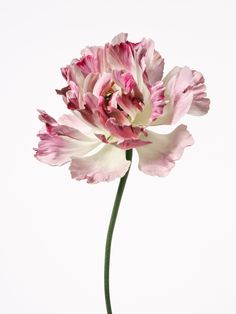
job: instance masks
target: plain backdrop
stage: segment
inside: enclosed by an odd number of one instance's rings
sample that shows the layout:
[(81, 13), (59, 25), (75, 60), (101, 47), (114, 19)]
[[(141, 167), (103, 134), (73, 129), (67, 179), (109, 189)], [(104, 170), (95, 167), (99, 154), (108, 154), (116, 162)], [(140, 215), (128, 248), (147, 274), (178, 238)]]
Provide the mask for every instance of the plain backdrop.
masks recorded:
[(87, 45), (101, 45), (109, 41), (120, 32), (128, 32), (130, 41), (138, 41), (144, 37), (150, 37), (155, 41), (156, 47), (165, 58), (165, 74), (176, 65), (182, 66), (187, 65), (202, 72), (205, 77), (212, 108), (205, 117), (185, 117), (182, 122), (187, 124), (195, 139), (195, 145), (188, 149), (167, 178), (145, 176), (137, 169), (138, 159), (135, 153), (130, 174), (116, 225), (112, 250), (111, 281), (111, 293), (114, 314), (236, 314), (236, 196), (235, 191), (236, 169), (236, 109), (235, 94), (236, 90), (235, 1), (185, 0), (173, 1), (145, 0), (96, 1), (78, 0), (0, 1), (0, 102), (1, 106), (0, 123), (1, 146), (0, 181), (0, 314), (105, 314), (103, 290), (103, 265), (105, 237), (118, 181), (93, 185), (71, 180), (67, 165), (61, 168), (51, 167), (34, 160), (32, 148), (37, 146), (36, 134), (41, 127), (35, 108), (42, 108), (55, 117), (66, 112), (64, 103), (54, 90), (66, 86), (59, 69), (80, 55), (80, 51)]

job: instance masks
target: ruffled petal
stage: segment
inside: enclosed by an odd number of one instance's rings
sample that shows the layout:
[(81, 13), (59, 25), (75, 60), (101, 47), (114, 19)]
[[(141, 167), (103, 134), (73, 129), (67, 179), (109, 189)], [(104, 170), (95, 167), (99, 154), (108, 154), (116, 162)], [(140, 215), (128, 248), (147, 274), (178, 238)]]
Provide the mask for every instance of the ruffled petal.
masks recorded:
[(87, 55), (78, 60), (76, 64), (79, 69), (84, 76), (85, 77), (90, 73), (98, 73), (100, 69), (100, 67), (98, 59), (93, 55)]
[(209, 110), (210, 101), (206, 96), (206, 91), (205, 80), (203, 76), (200, 72), (194, 71), (193, 72), (193, 78), (194, 84), (192, 89), (194, 97), (193, 96), (193, 101), (190, 108), (188, 112), (188, 114), (200, 116), (206, 114)]
[(133, 57), (131, 47), (128, 43), (122, 42), (119, 43), (119, 44), (112, 45), (114, 44), (107, 44), (105, 47), (105, 53), (107, 64), (107, 69), (110, 73), (111, 70), (130, 70), (131, 68)]
[(92, 55), (93, 56), (96, 63), (96, 70), (100, 70), (97, 72), (103, 73), (105, 69), (104, 58), (104, 48), (100, 46), (90, 46), (92, 47), (87, 47), (81, 51), (82, 56), (85, 57), (88, 55)]
[(174, 124), (183, 117), (186, 113), (197, 115), (202, 115), (206, 113), (209, 109), (209, 105), (210, 101), (206, 97), (204, 79), (201, 73), (192, 70), (185, 66), (184, 68), (176, 67), (171, 70), (164, 80), (165, 92), (165, 96), (167, 103), (164, 109), (163, 115), (162, 115), (151, 125), (166, 124)]
[(159, 134), (152, 132), (148, 131), (148, 136), (144, 138), (150, 141), (153, 143), (137, 148), (136, 147), (139, 157), (139, 169), (145, 173), (149, 175), (158, 176), (166, 176), (174, 166), (176, 160), (180, 159), (184, 151), (185, 147), (192, 145), (194, 142), (192, 137), (188, 131), (186, 125), (179, 125), (173, 132), (169, 134)]
[[(42, 162), (46, 163), (53, 166), (60, 166), (70, 161), (73, 156), (81, 157), (85, 155), (95, 148), (100, 145), (100, 141), (96, 137), (92, 138), (82, 133), (77, 129), (71, 127), (67, 125), (61, 125), (57, 123), (57, 121), (45, 113), (46, 112), (41, 111), (39, 117), (41, 121), (45, 123), (45, 125), (38, 135), (40, 139), (40, 141), (36, 150), (35, 157)], [(65, 122), (65, 115), (63, 118)]]
[(88, 134), (89, 136), (94, 137), (93, 133), (92, 132), (92, 128), (88, 126), (84, 120), (83, 122), (83, 119), (79, 112), (77, 111), (73, 111), (73, 114), (65, 114), (58, 119), (59, 124), (66, 125), (72, 128), (80, 130), (84, 135)]
[(91, 73), (89, 74), (88, 74), (84, 81), (83, 88), (83, 93), (92, 92), (93, 92), (94, 87), (96, 83), (99, 78), (99, 73), (93, 74), (95, 73)]
[(53, 166), (60, 166), (70, 161), (72, 156), (84, 156), (92, 150), (96, 148), (100, 143), (99, 141), (87, 142), (81, 142), (67, 136), (55, 135), (57, 134), (51, 135), (45, 132), (43, 132), (38, 134), (40, 141), (36, 150), (35, 157), (40, 161)]
[(174, 124), (184, 116), (189, 110), (191, 106), (193, 99), (193, 93), (188, 89), (191, 85), (192, 81), (192, 71), (187, 67), (179, 68), (181, 67), (175, 67), (166, 77), (164, 80), (165, 90), (165, 94), (167, 102), (167, 105), (165, 106), (163, 114), (157, 121), (158, 124)]
[(164, 95), (164, 88), (163, 83), (162, 81), (158, 81), (157, 83), (150, 88), (151, 98), (152, 108), (152, 112), (150, 118), (150, 122), (151, 122), (155, 121), (158, 117), (162, 115), (164, 107), (166, 104), (165, 98)]
[(139, 134), (142, 132), (142, 128), (138, 127), (133, 127), (130, 125), (122, 125), (118, 124), (114, 118), (110, 118), (106, 121), (105, 125), (107, 129), (112, 135), (122, 139), (131, 139), (138, 138)]
[(97, 81), (95, 85), (93, 90), (93, 94), (97, 97), (101, 96), (99, 95), (105, 96), (110, 90), (113, 83), (111, 79), (112, 77), (110, 73), (105, 73), (107, 74), (103, 74)]
[(124, 111), (123, 111), (111, 106), (107, 106), (106, 111), (110, 118), (114, 118), (114, 120), (117, 124), (122, 125), (131, 125), (129, 120), (128, 118), (128, 114)]
[(125, 155), (125, 151), (115, 147), (115, 146), (107, 144), (100, 151), (93, 155), (83, 158), (73, 158), (71, 164), (70, 169), (72, 178), (79, 180), (87, 179), (87, 183), (96, 183), (104, 181), (110, 181), (120, 177), (124, 176), (128, 169), (130, 165), (130, 161), (127, 161)]
[(127, 40), (128, 34), (126, 33), (120, 33), (114, 37), (111, 42), (113, 46), (114, 45), (119, 45), (121, 43), (125, 43)]
[(65, 68), (62, 68), (61, 70), (64, 77), (66, 78), (67, 82), (73, 81), (77, 86), (79, 86), (83, 85), (84, 77), (84, 76), (80, 69), (77, 65), (77, 63), (80, 61), (77, 59), (73, 59), (75, 60), (72, 60), (71, 64)]
[(152, 85), (155, 84), (162, 79), (164, 66), (164, 60), (161, 56), (160, 53), (155, 50), (154, 47), (155, 46), (153, 40), (149, 39), (144, 39), (141, 44), (142, 44), (142, 48), (144, 56), (145, 66), (145, 73), (147, 81)]
[(93, 129), (97, 131), (97, 129), (103, 128), (101, 122), (101, 121), (98, 110), (99, 110), (99, 99), (91, 93), (86, 93), (83, 98), (84, 99), (85, 107), (83, 110), (80, 110), (80, 113), (83, 118)]
[(136, 83), (131, 73), (126, 72), (122, 71), (114, 70), (113, 73), (113, 78), (115, 83), (127, 94), (131, 92), (132, 90), (136, 85)]
[(133, 98), (127, 95), (121, 94), (123, 95), (113, 94), (112, 100), (122, 108), (130, 117), (132, 122), (133, 122), (138, 112), (142, 111), (143, 109), (143, 105), (137, 98), (133, 97)]
[(160, 52), (154, 51), (152, 61), (151, 59), (150, 65), (147, 66), (146, 71), (148, 78), (148, 79), (151, 84), (155, 84), (158, 81), (162, 79), (164, 67), (164, 60), (159, 53)]
[(206, 98), (202, 99), (197, 99), (195, 98), (188, 112), (188, 114), (194, 115), (197, 116), (201, 116), (207, 114), (208, 110), (209, 112), (210, 99)]

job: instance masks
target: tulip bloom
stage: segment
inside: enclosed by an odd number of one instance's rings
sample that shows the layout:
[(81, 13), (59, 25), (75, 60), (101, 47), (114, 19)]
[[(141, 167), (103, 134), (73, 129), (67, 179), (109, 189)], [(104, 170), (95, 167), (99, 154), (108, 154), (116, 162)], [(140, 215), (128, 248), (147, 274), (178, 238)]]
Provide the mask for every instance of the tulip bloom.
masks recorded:
[(38, 135), (40, 139), (35, 155), (38, 160), (53, 166), (60, 166), (69, 162), (72, 178), (79, 180), (86, 179), (88, 183), (96, 183), (121, 178), (117, 192), (107, 234), (104, 269), (104, 289), (107, 313), (112, 314), (112, 310), (110, 298), (109, 277), (111, 242), (117, 215), (128, 175), (131, 162), (133, 148), (137, 151), (139, 158), (139, 169), (146, 174), (156, 176), (166, 176), (174, 166), (176, 161), (181, 157), (186, 147), (192, 145), (194, 141), (184, 124), (179, 125), (169, 134), (159, 134), (151, 131), (150, 127), (176, 124), (185, 114), (202, 115), (208, 113), (210, 100), (206, 97), (204, 78), (201, 73), (186, 67), (175, 67), (163, 78), (164, 61), (159, 52), (154, 49), (154, 42), (150, 39), (145, 39), (137, 43), (128, 42), (126, 33), (120, 33), (111, 42), (102, 47), (87, 47), (81, 53), (81, 58), (73, 60), (70, 65), (62, 69), (62, 74), (68, 84), (56, 93), (62, 96), (70, 112), (56, 120), (40, 109), (39, 119), (45, 124)]
[(126, 33), (121, 33), (103, 47), (87, 47), (81, 53), (81, 58), (73, 60), (70, 65), (62, 69), (62, 73), (67, 83), (66, 87), (56, 91), (61, 95), (71, 114), (64, 115), (57, 121), (41, 110), (39, 119), (46, 124), (39, 134), (40, 141), (35, 155), (37, 159), (50, 165), (60, 166), (69, 162), (72, 177), (78, 180), (87, 179), (87, 183), (95, 183), (103, 181), (108, 181), (124, 176), (130, 165), (130, 161), (126, 160), (125, 151), (134, 148), (138, 151), (139, 159), (139, 169), (148, 175), (166, 176), (180, 157), (186, 147), (193, 144), (193, 139), (185, 125), (178, 125), (171, 134), (158, 134), (149, 130), (148, 127), (166, 124), (175, 124), (184, 114), (202, 115), (208, 112), (210, 100), (206, 97), (204, 79), (202, 74), (187, 67), (176, 67), (163, 79), (164, 60), (154, 48), (154, 42), (150, 39), (145, 39), (137, 43), (128, 42)]

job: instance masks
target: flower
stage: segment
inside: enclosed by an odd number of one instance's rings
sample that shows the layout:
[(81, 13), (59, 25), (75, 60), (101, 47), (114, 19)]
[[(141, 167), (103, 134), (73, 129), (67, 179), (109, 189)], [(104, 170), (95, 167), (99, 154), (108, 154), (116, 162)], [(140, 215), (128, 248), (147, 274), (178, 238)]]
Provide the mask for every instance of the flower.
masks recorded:
[(202, 115), (207, 113), (210, 101), (206, 97), (204, 79), (201, 73), (186, 67), (176, 67), (163, 79), (164, 60), (154, 48), (154, 42), (150, 39), (145, 39), (137, 43), (128, 42), (126, 33), (121, 33), (103, 47), (87, 47), (81, 53), (81, 58), (73, 60), (70, 65), (62, 69), (62, 74), (67, 82), (67, 86), (56, 92), (61, 95), (71, 114), (64, 115), (57, 121), (45, 112), (40, 110), (39, 119), (46, 124), (38, 134), (40, 141), (35, 156), (39, 160), (50, 165), (60, 166), (69, 162), (72, 177), (78, 180), (87, 179), (87, 183), (95, 183), (103, 181), (108, 181), (124, 176), (130, 165), (130, 161), (126, 160), (125, 150), (136, 148), (139, 158), (139, 169), (148, 175), (166, 176), (183, 153), (184, 148), (193, 144), (193, 138), (182, 123), (169, 134), (157, 134), (146, 128), (165, 124), (169, 125), (174, 124), (185, 114)]

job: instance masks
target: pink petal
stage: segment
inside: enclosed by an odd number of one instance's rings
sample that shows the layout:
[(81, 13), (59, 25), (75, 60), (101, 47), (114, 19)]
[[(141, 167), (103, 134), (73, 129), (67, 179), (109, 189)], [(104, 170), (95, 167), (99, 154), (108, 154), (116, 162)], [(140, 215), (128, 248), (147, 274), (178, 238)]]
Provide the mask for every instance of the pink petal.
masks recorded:
[[(161, 80), (163, 74), (164, 62), (164, 61), (160, 54), (154, 48), (154, 44), (153, 40), (144, 38), (142, 41), (136, 44), (131, 45), (133, 49), (135, 57), (134, 58), (138, 65), (142, 70), (142, 73), (144, 77), (144, 81), (148, 84), (154, 85), (156, 82)], [(136, 67), (137, 69), (137, 64)]]
[(111, 74), (105, 73), (98, 79), (95, 85), (93, 90), (93, 94), (97, 97), (101, 96), (101, 95), (105, 97), (108, 92), (109, 92), (111, 88), (113, 83)]
[(200, 72), (194, 71), (193, 72), (193, 81), (194, 81), (192, 89), (194, 97), (193, 100), (192, 104), (188, 112), (188, 114), (200, 116), (206, 114), (209, 110), (210, 101), (206, 96), (206, 89), (205, 82), (204, 78)]
[(93, 92), (94, 87), (99, 78), (99, 73), (93, 74), (95, 73), (92, 73), (88, 74), (84, 81), (83, 88), (83, 93), (92, 92)]
[(101, 125), (100, 120), (100, 118), (98, 114), (98, 102), (99, 102), (98, 98), (91, 93), (86, 93), (83, 98), (84, 102), (84, 106), (85, 108), (79, 111), (84, 120), (94, 127), (98, 127)]
[(202, 99), (193, 98), (195, 99), (194, 100), (188, 112), (188, 114), (194, 115), (196, 116), (200, 116), (206, 114), (209, 110), (210, 100), (208, 98)]
[(122, 71), (114, 70), (113, 73), (113, 78), (115, 82), (126, 94), (130, 93), (132, 89), (136, 86), (136, 83), (131, 73), (126, 72)]
[(57, 134), (52, 135), (42, 131), (39, 135), (40, 141), (36, 150), (35, 157), (40, 161), (48, 164), (54, 166), (60, 166), (70, 161), (72, 157), (77, 156), (83, 156), (88, 153), (95, 148), (101, 143), (97, 141), (91, 142), (82, 142), (77, 140), (70, 137), (64, 136)]
[(125, 155), (125, 151), (119, 149), (112, 145), (106, 144), (100, 151), (93, 155), (83, 158), (73, 158), (70, 168), (72, 178), (79, 180), (87, 179), (87, 183), (96, 183), (104, 181), (110, 181), (120, 177), (124, 176), (128, 169), (130, 165), (130, 161), (127, 161)]
[(92, 55), (96, 61), (96, 69), (100, 71), (97, 71), (103, 73), (105, 69), (104, 58), (104, 48), (100, 46), (93, 46), (91, 47), (87, 47), (81, 51), (82, 56), (86, 57), (88, 55)]
[(40, 114), (39, 117), (40, 121), (44, 122), (45, 124), (47, 133), (51, 135), (62, 135), (77, 139), (77, 140), (84, 141), (93, 141), (96, 137), (92, 138), (88, 136), (81, 132), (85, 127), (83, 123), (79, 119), (79, 118), (74, 115), (63, 115), (63, 116), (59, 118), (59, 121), (64, 124), (60, 124), (53, 118), (44, 111), (42, 110), (38, 110)]
[(115, 123), (122, 125), (131, 125), (131, 124), (128, 118), (128, 114), (123, 111), (118, 109), (111, 106), (107, 106), (106, 111), (110, 118), (114, 118)]
[(86, 110), (87, 110), (92, 113), (93, 113), (97, 110), (98, 104), (98, 99), (95, 95), (90, 92), (89, 92), (85, 94), (84, 94), (83, 98), (86, 106)]
[(192, 82), (192, 71), (187, 67), (180, 68), (176, 66), (166, 77), (164, 80), (164, 84), (166, 89), (165, 92), (166, 98), (168, 102), (164, 109), (163, 117), (160, 117), (159, 123), (168, 124), (174, 124), (186, 114), (189, 110), (191, 106), (193, 99), (193, 94), (188, 90)]
[(147, 81), (152, 85), (156, 83), (162, 79), (164, 66), (164, 60), (161, 56), (159, 52), (157, 52), (154, 48), (154, 44), (153, 40), (149, 39), (145, 39), (141, 42), (144, 56), (145, 68), (145, 73), (147, 76)]
[(83, 119), (81, 115), (78, 111), (73, 111), (73, 114), (66, 114), (62, 116), (58, 119), (58, 123), (64, 125), (66, 125), (72, 128), (79, 130), (85, 135), (85, 134), (89, 134), (89, 136), (91, 136), (92, 128), (90, 127), (86, 123)]
[(52, 117), (46, 113), (46, 112), (42, 110), (38, 110), (39, 114), (40, 112), (39, 119), (39, 120), (49, 126), (50, 124), (50, 126), (54, 126), (58, 125), (57, 121)]
[(174, 166), (176, 160), (180, 159), (184, 151), (185, 147), (192, 145), (194, 142), (192, 137), (188, 131), (186, 125), (179, 125), (173, 132), (169, 134), (164, 135), (154, 133), (149, 131), (146, 139), (153, 143), (136, 149), (137, 149), (139, 156), (139, 169), (145, 173), (149, 175), (166, 176)]
[(137, 139), (128, 139), (130, 140), (125, 140), (120, 143), (115, 143), (114, 145), (122, 149), (126, 149), (124, 150), (140, 147), (151, 143), (152, 142), (148, 141)]
[(99, 62), (95, 56), (91, 55), (87, 55), (83, 57), (76, 63), (76, 64), (78, 68), (79, 68), (81, 72), (84, 76), (85, 77), (90, 73), (98, 73), (100, 70)]
[(71, 150), (70, 145), (70, 144), (61, 137), (56, 136), (52, 136), (46, 133), (42, 134), (39, 134), (40, 139), (41, 139), (36, 150), (36, 152), (34, 156), (40, 161), (48, 164), (54, 166), (60, 166), (70, 161), (70, 154), (66, 153)]
[(121, 125), (117, 123), (116, 122), (114, 118), (110, 118), (106, 121), (105, 125), (107, 129), (113, 135), (119, 138), (124, 139), (137, 138), (142, 130), (142, 129), (138, 127), (134, 127), (125, 125)]
[(151, 95), (152, 111), (150, 118), (150, 122), (151, 122), (155, 121), (158, 117), (162, 115), (164, 107), (166, 104), (165, 98), (164, 95), (164, 88), (163, 83), (164, 82), (160, 81), (155, 84), (156, 85), (151, 86), (150, 91)]
[(79, 61), (78, 59), (74, 59), (68, 67), (67, 65), (66, 71), (64, 68), (64, 70), (62, 69), (63, 76), (65, 77), (66, 74), (66, 78), (67, 82), (73, 81), (77, 86), (82, 86), (83, 84), (84, 79), (84, 75), (82, 73), (80, 69), (77, 65), (77, 64)]
[(116, 95), (116, 101), (119, 105), (131, 118), (133, 121), (138, 112), (139, 112), (143, 110), (143, 106), (142, 102), (137, 99), (137, 98), (122, 94), (123, 95)]
[(127, 40), (128, 34), (126, 33), (121, 33), (117, 35), (112, 39), (112, 42), (111, 40), (112, 45), (119, 45), (121, 43), (125, 43)]
[(79, 87), (72, 81), (69, 81), (69, 85), (61, 90), (60, 91), (56, 90), (57, 93), (62, 95), (63, 97), (63, 99), (67, 105), (68, 109), (72, 110), (76, 110), (80, 108), (81, 103), (79, 103), (80, 97)]
[(101, 46), (91, 46), (87, 47), (82, 50), (81, 49), (81, 54), (82, 56), (91, 55), (96, 56), (100, 53), (98, 52), (102, 52), (103, 51), (103, 47)]
[(35, 157), (42, 162), (55, 166), (55, 165), (60, 166), (70, 161), (73, 156), (83, 156), (99, 145), (101, 143), (95, 138), (91, 138), (82, 133), (77, 129), (71, 127), (67, 125), (61, 125), (57, 123), (57, 121), (48, 115), (42, 110), (39, 117), (41, 121), (45, 123), (45, 127), (42, 129), (38, 135), (40, 139), (40, 141), (36, 150)]
[(159, 53), (160, 52), (154, 51), (152, 61), (151, 59), (150, 65), (147, 66), (146, 69), (148, 80), (151, 84), (154, 84), (158, 81), (162, 79), (164, 67), (164, 60)]
[(55, 90), (58, 94), (63, 96), (63, 99), (67, 106), (69, 110), (76, 110), (83, 107), (83, 104), (81, 100), (82, 94), (81, 96), (82, 91), (80, 90), (84, 83), (84, 77), (83, 75), (76, 64), (79, 61), (76, 59), (72, 61), (70, 65), (65, 68), (62, 69), (62, 73), (65, 78), (66, 78), (68, 85), (60, 90)]
[(122, 43), (115, 45), (107, 44), (105, 47), (105, 52), (107, 63), (108, 70), (109, 72), (116, 69), (117, 70), (128, 70), (128, 72), (131, 68), (133, 57), (131, 49), (131, 46), (127, 43), (120, 42)]
[(174, 124), (187, 113), (195, 114), (199, 115), (204, 114), (208, 111), (209, 107), (209, 99), (206, 98), (204, 80), (202, 76), (199, 72), (193, 71), (186, 66), (182, 68), (178, 67), (173, 68), (169, 73), (164, 80), (165, 90), (165, 94), (167, 102), (168, 102), (164, 109), (163, 115), (158, 118), (155, 124)]

